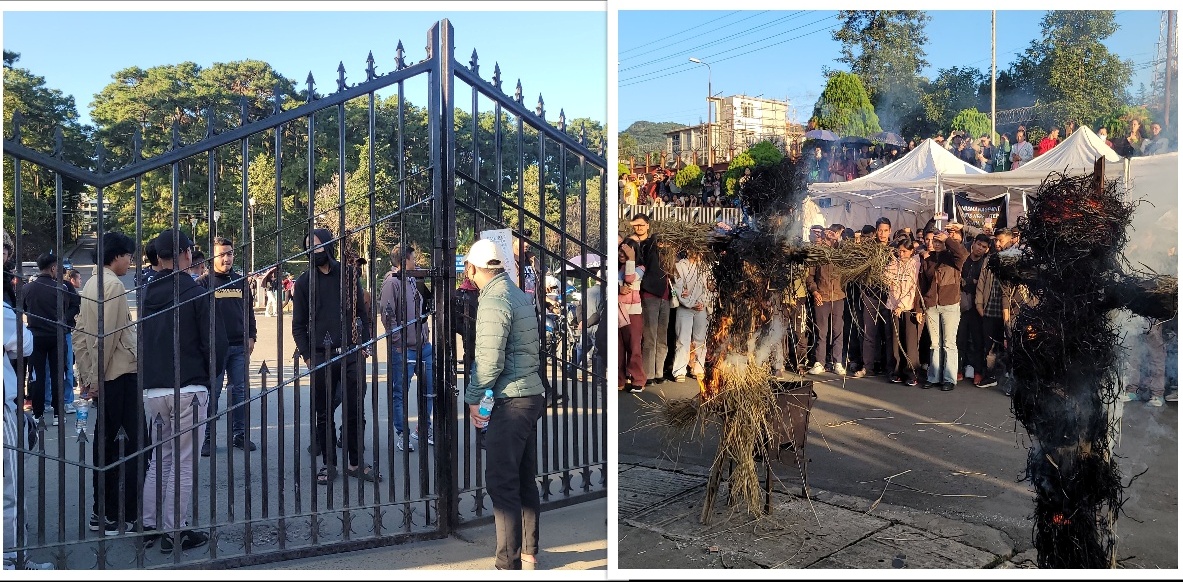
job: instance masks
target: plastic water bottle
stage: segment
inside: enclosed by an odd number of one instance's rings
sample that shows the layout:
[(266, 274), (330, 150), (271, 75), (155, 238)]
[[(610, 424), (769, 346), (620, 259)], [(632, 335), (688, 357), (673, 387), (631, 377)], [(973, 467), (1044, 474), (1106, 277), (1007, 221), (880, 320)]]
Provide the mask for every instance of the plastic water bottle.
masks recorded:
[[(494, 405), (493, 391), (490, 389), (486, 389), (484, 397), (479, 401), (478, 408), (479, 414), (486, 417), (490, 415)], [(482, 431), (486, 430), (489, 422), (485, 420), (481, 427)]]
[(74, 401), (76, 421), (76, 432), (80, 435), (86, 429), (90, 405), (89, 394), (82, 390), (76, 397)]

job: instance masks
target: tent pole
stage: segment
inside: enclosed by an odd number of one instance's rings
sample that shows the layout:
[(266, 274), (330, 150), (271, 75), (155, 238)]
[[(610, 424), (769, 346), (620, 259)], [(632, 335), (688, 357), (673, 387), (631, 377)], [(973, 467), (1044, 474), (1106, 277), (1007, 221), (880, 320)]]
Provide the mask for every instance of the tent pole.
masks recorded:
[[(1008, 189), (1005, 194), (1004, 208), (1006, 209), (1006, 213), (1007, 219), (1005, 227), (1010, 227), (1013, 220), (1015, 220), (1011, 215), (1010, 209), (1010, 205), (1011, 197), (1009, 189)], [(998, 229), (996, 224), (996, 233)]]

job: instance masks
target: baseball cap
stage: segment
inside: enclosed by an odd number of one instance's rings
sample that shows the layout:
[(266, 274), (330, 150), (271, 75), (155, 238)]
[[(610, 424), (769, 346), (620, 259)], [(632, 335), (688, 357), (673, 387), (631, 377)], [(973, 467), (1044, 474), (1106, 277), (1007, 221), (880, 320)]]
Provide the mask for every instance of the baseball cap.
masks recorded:
[(192, 242), (184, 232), (178, 229), (169, 229), (160, 233), (153, 243), (155, 249), (158, 257), (162, 259), (169, 260), (173, 258), (174, 244), (175, 238), (178, 252), (183, 252), (193, 246)]
[(487, 269), (501, 267), (504, 263), (501, 250), (491, 240), (485, 239), (480, 239), (473, 244), (466, 257), (467, 261), (477, 267)]

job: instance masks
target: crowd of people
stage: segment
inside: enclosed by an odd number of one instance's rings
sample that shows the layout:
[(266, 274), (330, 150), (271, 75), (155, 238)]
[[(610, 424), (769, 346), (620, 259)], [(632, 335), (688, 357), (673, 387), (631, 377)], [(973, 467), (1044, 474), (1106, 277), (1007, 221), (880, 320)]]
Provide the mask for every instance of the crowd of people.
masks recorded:
[(650, 172), (630, 172), (620, 175), (618, 183), (618, 193), (622, 204), (661, 207), (700, 207), (723, 208), (735, 207), (735, 202), (722, 194), (722, 176), (707, 167), (701, 179), (701, 185), (696, 194), (687, 193), (675, 183), (676, 172), (669, 169), (657, 168)]
[[(989, 267), (991, 254), (1019, 254), (1023, 249), (1018, 229), (983, 229), (951, 222), (942, 227), (933, 219), (917, 233), (908, 228), (894, 229), (890, 220), (884, 217), (855, 231), (840, 224), (810, 228), (808, 244), (834, 247), (844, 244), (874, 244), (889, 247), (892, 259), (883, 267), (886, 288), (843, 282), (843, 273), (832, 263), (810, 266), (794, 286), (769, 300), (770, 317), (784, 322), (785, 332), (763, 362), (775, 376), (835, 374), (857, 378), (882, 375), (888, 382), (949, 391), (965, 380), (981, 388), (998, 387), (1009, 396), (1014, 388), (1003, 348), (1018, 313), (1036, 303), (1025, 286), (1006, 282)], [(620, 296), (618, 384), (622, 390), (637, 393), (654, 384), (703, 376), (707, 322), (715, 291), (709, 267), (696, 257), (679, 257), (676, 273), (665, 273), (661, 256), (667, 248), (650, 233), (648, 216), (638, 213), (631, 218), (633, 233), (619, 238)], [(1151, 370), (1136, 376), (1124, 398), (1129, 402), (1146, 397), (1152, 407), (1177, 398), (1177, 392), (1166, 394), (1168, 384), (1175, 384), (1163, 359), (1177, 336), (1173, 321), (1150, 327)], [(676, 349), (672, 362), (667, 362), (667, 334), (672, 310)]]
[[(143, 246), (147, 268), (135, 275), (136, 298), (131, 300), (122, 279), (132, 271), (135, 241), (118, 231), (103, 234), (101, 264), (83, 286), (77, 270), (60, 278), (56, 256), (46, 252), (38, 260), (39, 275), (22, 282), (10, 262), (14, 248), (6, 232), (4, 248), (5, 360), (5, 441), (31, 448), (39, 426), (58, 425), (60, 415), (75, 413), (75, 397), (101, 406), (89, 436), (94, 461), (107, 469), (93, 471), (89, 530), (110, 535), (142, 530), (147, 547), (158, 546), (164, 554), (201, 547), (209, 542), (209, 533), (190, 527), (198, 456), (210, 457), (221, 442), (250, 453), (258, 448), (248, 433), (246, 380), (257, 337), (257, 311), (267, 318), (291, 308), (290, 333), (310, 377), (312, 421), (310, 453), (321, 461), (314, 481), (327, 486), (341, 474), (376, 483), (384, 477), (365, 461), (364, 359), (373, 356), (372, 306), (387, 332), (392, 420), (398, 450), (413, 451), (420, 440), (434, 446), (431, 318), (434, 304), (414, 247), (399, 245), (391, 251), (391, 269), (382, 278), (375, 298), (363, 283), (362, 261), (339, 262), (332, 232), (315, 228), (303, 242), (311, 257), (309, 269), (295, 279), (275, 269), (250, 277), (235, 269), (235, 244), (227, 238), (215, 237), (209, 258), (179, 229), (167, 229)], [(542, 358), (541, 320), (547, 305), (535, 291), (541, 280), (554, 281), (552, 292), (558, 298), (557, 279), (542, 276), (524, 242), (514, 237), (516, 273), (506, 275), (500, 250), (484, 239), (470, 249), (456, 302), (455, 333), (461, 336), (469, 385), (464, 397), (489, 444), (487, 486), (499, 524), (498, 568), (527, 568), (536, 555), (538, 492), (529, 490), (534, 478), (533, 428), (546, 405), (560, 405), (564, 399), (548, 384)], [(15, 453), (5, 448), (5, 565), (15, 567), (16, 520)], [(227, 440), (210, 438), (215, 426), (205, 421), (218, 413), (223, 386), (233, 407)], [(427, 405), (418, 411), (418, 427), (409, 426), (404, 403), (412, 391), (411, 376), (419, 377)], [(474, 408), (488, 388), (497, 402), (491, 413)], [(599, 313), (594, 309), (578, 326), (594, 337)], [(517, 543), (502, 535), (501, 521), (516, 522)], [(27, 439), (15, 439), (22, 400)], [(143, 463), (112, 461), (144, 448)], [(26, 392), (18, 395), (16, 370), (27, 373)], [(26, 560), (20, 568), (48, 568), (52, 565)], [(599, 286), (587, 290), (588, 299), (598, 306)], [(508, 320), (510, 329), (497, 331)]]

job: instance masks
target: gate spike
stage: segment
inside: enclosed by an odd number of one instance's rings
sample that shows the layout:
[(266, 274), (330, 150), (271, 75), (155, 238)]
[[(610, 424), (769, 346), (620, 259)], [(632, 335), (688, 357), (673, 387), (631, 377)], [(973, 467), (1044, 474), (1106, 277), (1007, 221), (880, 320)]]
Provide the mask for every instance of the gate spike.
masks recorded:
[(211, 138), (214, 134), (214, 126), (215, 120), (213, 108), (211, 104), (206, 111), (206, 121), (207, 125), (205, 135), (206, 138)]
[(101, 141), (96, 145), (95, 156), (96, 163), (95, 166), (96, 172), (100, 174), (104, 172), (105, 160), (105, 149)]
[(492, 81), (494, 87), (500, 91), (502, 88), (501, 69), (500, 71), (499, 63), (495, 62), (495, 66), (494, 73)]
[(515, 92), (514, 99), (518, 104), (522, 104), (524, 100), (523, 97), (523, 92), (521, 82), (519, 77), (517, 84)]
[(405, 53), (403, 44), (400, 38), (397, 44), (396, 51), (395, 59), (396, 63), (396, 70), (401, 70), (406, 67), (405, 60)]
[(261, 375), (268, 375), (271, 373), (267, 364), (265, 360), (260, 367), (258, 373)]
[(343, 61), (339, 61), (339, 66), (337, 70), (338, 74), (337, 84), (337, 88), (338, 92), (344, 91), (346, 87), (345, 79), (346, 80), (345, 75), (346, 71), (343, 64)]
[(133, 162), (137, 162), (141, 160), (141, 156), (143, 144), (141, 127), (137, 126), (134, 131), (132, 140), (133, 142)]
[(54, 144), (53, 157), (60, 159), (63, 157), (64, 153), (63, 136), (63, 132), (60, 126), (56, 126), (54, 133)]
[(372, 80), (376, 78), (375, 63), (372, 53), (372, 51), (369, 51), (366, 61), (367, 63), (366, 73), (367, 79), (366, 77), (367, 82)]
[(538, 101), (536, 105), (535, 112), (538, 117), (542, 119), (545, 119), (544, 101), (541, 92), (539, 95)]
[(281, 104), (283, 89), (282, 81), (277, 81), (273, 89), (273, 107), (272, 114), (278, 114), (281, 110)]
[(478, 55), (476, 50), (474, 47), (470, 61), (470, 67), (474, 75), (477, 75), (479, 78), (479, 72)]
[(314, 90), (315, 83), (312, 72), (310, 71), (306, 79), (307, 97), (307, 101), (310, 102), (315, 99), (315, 88)]
[(174, 118), (172, 123), (171, 142), (171, 149), (175, 150), (180, 147), (179, 124), (178, 120)]
[(561, 107), (560, 112), (559, 119), (558, 119), (560, 131), (566, 133), (566, 125), (565, 110)]
[(22, 139), (21, 132), (21, 124), (23, 119), (23, 115), (20, 110), (15, 110), (13, 114), (11, 123), (12, 127), (12, 140), (19, 145)]

